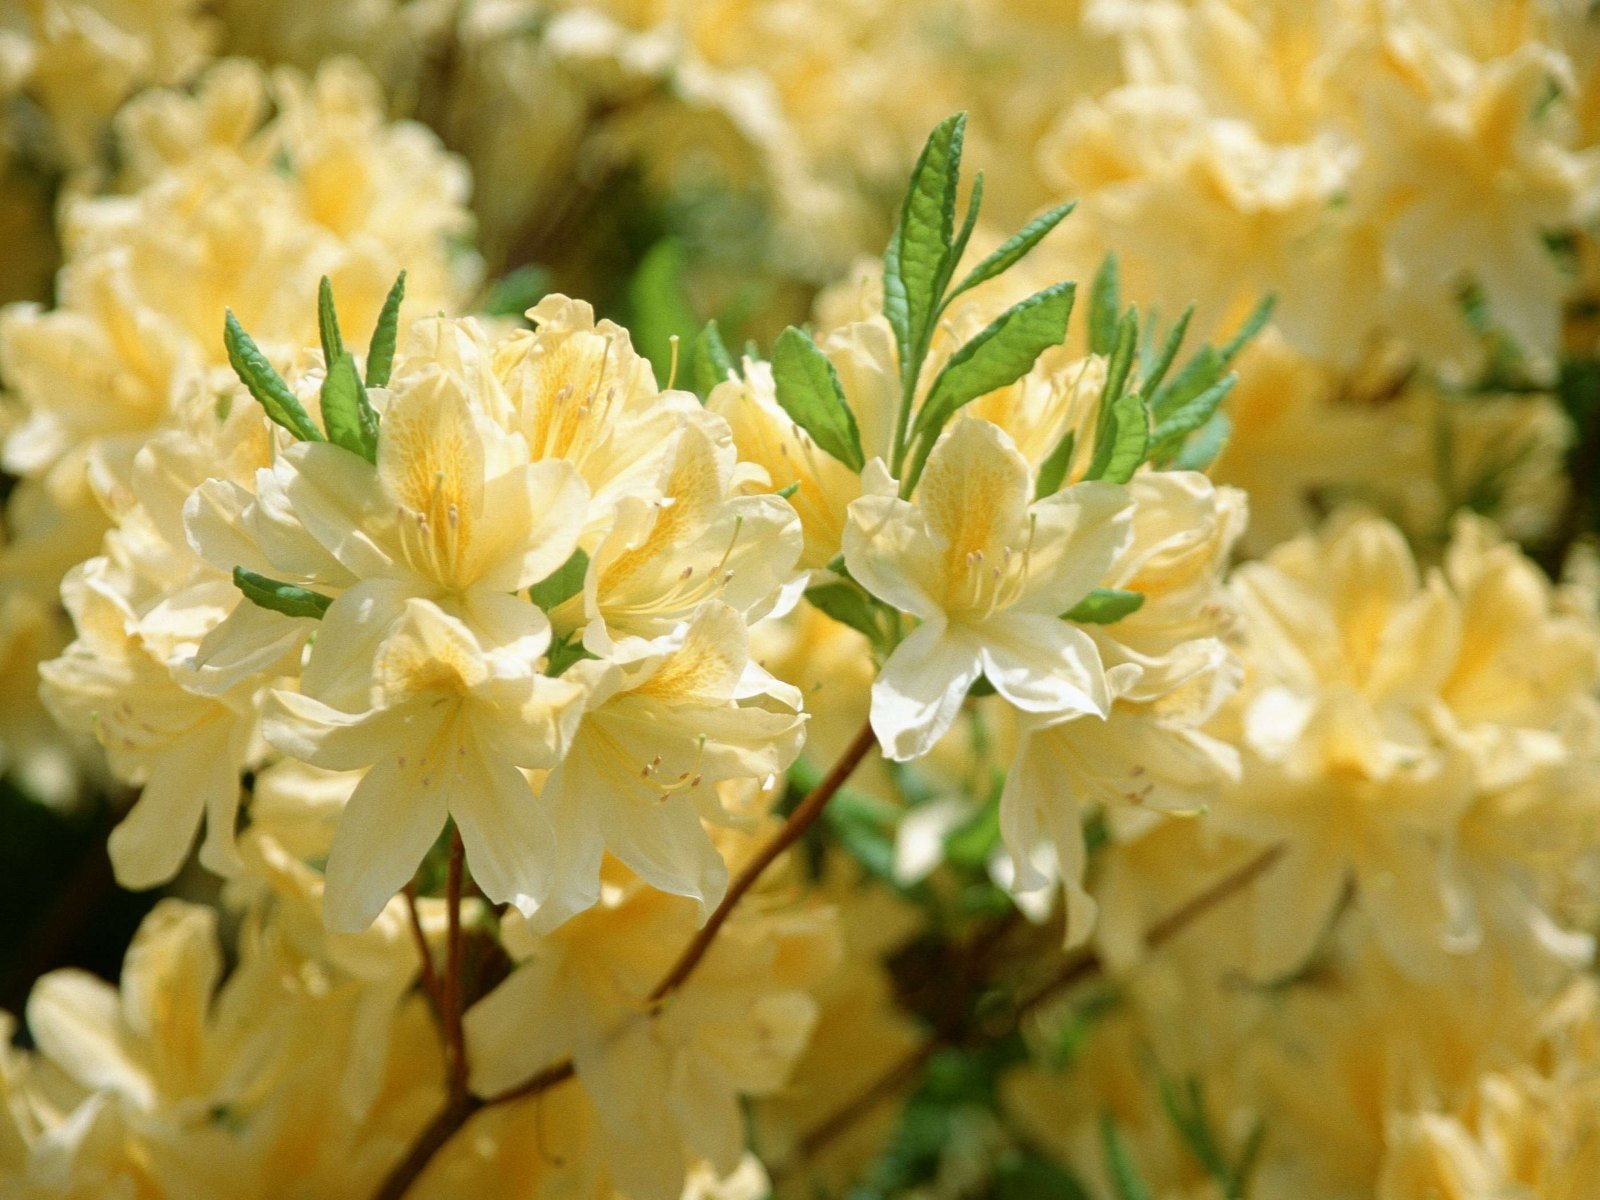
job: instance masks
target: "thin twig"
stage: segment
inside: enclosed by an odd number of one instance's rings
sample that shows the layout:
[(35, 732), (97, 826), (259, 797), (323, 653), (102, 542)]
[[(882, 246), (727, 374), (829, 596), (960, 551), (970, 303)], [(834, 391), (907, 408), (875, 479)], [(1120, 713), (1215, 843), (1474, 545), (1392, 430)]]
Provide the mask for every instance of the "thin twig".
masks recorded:
[(876, 743), (876, 737), (870, 725), (865, 723), (828, 774), (794, 810), (779, 831), (743, 869), (729, 888), (723, 899), (668, 973), (647, 997), (656, 1004), (683, 985), (709, 950), (721, 928), (735, 908), (777, 858), (802, 837), (821, 815), (828, 803)]
[(443, 1018), (443, 1000), (430, 946), (420, 918), (415, 881), (407, 882), (404, 890), (409, 924), (419, 957), (419, 977), (423, 988), (430, 1000), (437, 1016)]
[(459, 829), (453, 829), (447, 869), (446, 899), (447, 929), (445, 975), (442, 986), (442, 1016), (445, 1037), (450, 1097), (453, 1104), (467, 1093), (468, 1066), (466, 1056), (462, 1012), (462, 948), (461, 910), (464, 858), (464, 847)]

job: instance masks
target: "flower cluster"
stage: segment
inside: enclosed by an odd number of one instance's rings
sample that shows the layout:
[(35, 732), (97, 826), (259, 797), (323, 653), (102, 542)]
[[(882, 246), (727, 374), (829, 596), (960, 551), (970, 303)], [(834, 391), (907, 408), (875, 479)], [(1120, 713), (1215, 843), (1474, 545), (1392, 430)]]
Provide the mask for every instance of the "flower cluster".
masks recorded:
[(1600, 1174), (1600, 492), (1600, 16), (1569, 0), (1172, 0), (700, 1), (453, 0), (26, 0), (0, 14), (0, 956), (0, 1200), (484, 1197), (512, 1200), (918, 1200), (1050, 1196), (1121, 1200), (1589, 1197)]

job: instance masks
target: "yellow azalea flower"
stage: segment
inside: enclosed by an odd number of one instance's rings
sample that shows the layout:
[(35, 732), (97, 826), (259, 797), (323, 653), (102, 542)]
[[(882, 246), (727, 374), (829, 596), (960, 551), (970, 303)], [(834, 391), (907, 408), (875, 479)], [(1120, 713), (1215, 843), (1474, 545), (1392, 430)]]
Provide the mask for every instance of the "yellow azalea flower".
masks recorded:
[(489, 898), (533, 907), (547, 892), (558, 849), (548, 819), (518, 767), (552, 767), (570, 738), (583, 691), (572, 683), (543, 677), (534, 668), (548, 640), (548, 630), (527, 634), (514, 646), (485, 646), (466, 623), (427, 600), (407, 598), (372, 664), (372, 707), (352, 714), (305, 695), (276, 691), (269, 700), (263, 721), (269, 742), (312, 765), (337, 770), (371, 767), (342, 813), (328, 858), (324, 916), (329, 928), (343, 933), (365, 930), (413, 874), (449, 817), (459, 828), (474, 877)]
[(1028, 465), (1005, 432), (983, 420), (960, 420), (940, 436), (912, 501), (896, 498), (891, 484), (852, 503), (844, 544), (847, 569), (869, 592), (922, 622), (891, 653), (873, 686), (871, 720), (886, 754), (897, 761), (920, 757), (949, 729), (970, 686), (983, 674), (1010, 703), (1030, 712), (1106, 714), (1111, 698), (1098, 650), (1089, 635), (1059, 618), (1102, 580), (1129, 538), (1131, 498), (1125, 488), (1105, 483), (1082, 483), (1035, 502)]
[(801, 546), (800, 522), (788, 504), (774, 496), (731, 496), (736, 484), (736, 452), (726, 424), (712, 414), (701, 413), (684, 420), (658, 486), (659, 498), (634, 494), (618, 498), (614, 522), (593, 551), (582, 594), (551, 614), (557, 631), (579, 615), (589, 617), (582, 636), (586, 648), (597, 654), (610, 654), (618, 643), (667, 635), (690, 618), (703, 602), (714, 599), (753, 619), (776, 603), (785, 584), (792, 581)]
[(746, 1146), (740, 1095), (768, 1095), (782, 1087), (811, 1030), (816, 1005), (803, 988), (831, 962), (832, 929), (823, 913), (761, 914), (743, 910), (726, 926), (694, 977), (653, 1016), (644, 1000), (695, 925), (695, 905), (624, 879), (609, 884), (604, 902), (543, 938), (515, 914), (501, 926), (507, 948), (518, 965), (507, 980), (466, 1013), (472, 1090), (486, 1096), (513, 1086), (570, 1054), (579, 1087), (595, 1111), (600, 1154), (618, 1192), (642, 1200), (678, 1200), (689, 1164), (704, 1159), (721, 1175), (738, 1168)]
[(594, 904), (599, 896), (602, 851), (608, 851), (654, 888), (695, 898), (705, 910), (720, 901), (727, 883), (727, 867), (700, 822), (734, 823), (718, 796), (717, 783), (742, 779), (769, 781), (787, 768), (799, 753), (805, 729), (798, 693), (770, 676), (749, 657), (748, 631), (737, 611), (718, 601), (708, 601), (678, 637), (644, 645), (616, 660), (579, 661), (561, 678), (583, 688), (586, 708), (565, 756), (545, 780), (540, 793), (559, 844), (557, 871), (547, 904), (536, 916), (545, 929)]
[(633, 349), (628, 332), (610, 321), (596, 321), (590, 304), (551, 294), (527, 313), (536, 329), (514, 333), (492, 345), (492, 369), (515, 414), (510, 425), (521, 433), (534, 460), (559, 459), (569, 462), (590, 489), (590, 525), (604, 527), (623, 495), (653, 495), (684, 418), (701, 410), (691, 393), (659, 389), (649, 362)]

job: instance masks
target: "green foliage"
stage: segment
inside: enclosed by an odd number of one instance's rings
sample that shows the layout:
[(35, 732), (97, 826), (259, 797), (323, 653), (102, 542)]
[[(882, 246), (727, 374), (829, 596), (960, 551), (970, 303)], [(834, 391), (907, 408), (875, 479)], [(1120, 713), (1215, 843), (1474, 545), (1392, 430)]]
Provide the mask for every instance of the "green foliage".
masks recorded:
[(397, 343), (399, 312), (405, 293), (406, 272), (402, 270), (387, 295), (370, 341), (366, 369), (366, 383), (368, 387), (386, 387), (390, 380)]
[(832, 364), (806, 334), (790, 326), (778, 339), (773, 349), (772, 364), (778, 403), (819, 448), (859, 472), (865, 464), (858, 428)]
[(966, 117), (963, 112), (946, 119), (930, 135), (913, 170), (899, 223), (884, 256), (884, 312), (895, 334), (903, 374), (920, 366), (948, 279), (954, 268), (955, 218)]
[(480, 305), (480, 310), (488, 316), (504, 318), (520, 318), (550, 291), (552, 280), (550, 271), (540, 264), (525, 264), (514, 269), (495, 281), (489, 288)]
[(579, 546), (565, 562), (545, 579), (529, 588), (529, 596), (533, 603), (545, 611), (549, 611), (582, 592), (589, 563), (589, 555)]
[(271, 420), (292, 433), (297, 439), (307, 441), (324, 441), (323, 435), (292, 391), (241, 326), (229, 309), (225, 315), (224, 342), (230, 364), (237, 375)]
[(320, 396), (320, 405), (328, 440), (372, 463), (376, 463), (379, 426), (377, 413), (372, 407), (351, 354), (345, 351), (332, 361), (325, 377)]
[(951, 298), (1000, 275), (1020, 261), (1077, 206), (1075, 200), (1054, 208), (1030, 222), (977, 264), (950, 292)]
[(1106, 256), (1091, 286), (1089, 310), (1089, 344), (1091, 352), (1103, 355), (1111, 353), (1115, 342), (1120, 304), (1120, 285), (1118, 261), (1114, 253)]
[(275, 611), (290, 617), (321, 619), (332, 602), (331, 598), (320, 593), (269, 578), (236, 566), (233, 571), (233, 582), (248, 600), (260, 607)]
[(558, 677), (575, 663), (597, 657), (583, 645), (580, 633), (571, 633), (553, 641), (548, 654), (545, 674), (551, 677)]
[(1135, 1167), (1126, 1145), (1109, 1113), (1102, 1113), (1100, 1124), (1102, 1148), (1108, 1173), (1118, 1200), (1152, 1200), (1152, 1194)]
[(1040, 466), (1036, 484), (1036, 499), (1052, 495), (1061, 488), (1076, 451), (1076, 431), (1069, 428)]
[(319, 282), (318, 306), (319, 334), (325, 363), (330, 365), (339, 359), (345, 352), (335, 307), (330, 278), (324, 274)]
[(736, 367), (723, 341), (717, 321), (713, 320), (705, 325), (695, 337), (690, 349), (687, 367), (687, 380), (691, 389), (704, 401), (715, 387), (729, 379), (730, 375), (736, 374)]
[(853, 580), (845, 576), (837, 580), (818, 584), (806, 590), (805, 597), (814, 606), (833, 619), (867, 636), (877, 648), (884, 648), (887, 644), (890, 631), (887, 624), (887, 614), (882, 605)]
[(637, 349), (651, 362), (658, 384), (664, 388), (672, 383), (675, 343), (686, 346), (701, 328), (701, 322), (695, 313), (684, 281), (687, 252), (682, 240), (670, 237), (660, 240), (646, 253), (629, 283), (627, 293), (630, 334)]
[(1064, 340), (1075, 297), (1075, 284), (1067, 282), (1052, 286), (1012, 306), (956, 352), (936, 378), (916, 418), (913, 431), (921, 438), (907, 477), (907, 489), (914, 487), (940, 430), (961, 407), (976, 398), (1012, 384), (1030, 370), (1041, 353)]
[(1076, 605), (1063, 615), (1064, 619), (1087, 624), (1112, 624), (1138, 611), (1146, 598), (1139, 592), (1113, 588), (1095, 588)]
[(1181, 1088), (1170, 1078), (1162, 1074), (1160, 1081), (1162, 1105), (1169, 1120), (1189, 1151), (1219, 1188), (1225, 1200), (1246, 1200), (1250, 1176), (1264, 1141), (1265, 1127), (1259, 1120), (1252, 1128), (1235, 1160), (1230, 1162), (1214, 1131), (1206, 1109), (1203, 1088), (1199, 1080), (1191, 1076)]

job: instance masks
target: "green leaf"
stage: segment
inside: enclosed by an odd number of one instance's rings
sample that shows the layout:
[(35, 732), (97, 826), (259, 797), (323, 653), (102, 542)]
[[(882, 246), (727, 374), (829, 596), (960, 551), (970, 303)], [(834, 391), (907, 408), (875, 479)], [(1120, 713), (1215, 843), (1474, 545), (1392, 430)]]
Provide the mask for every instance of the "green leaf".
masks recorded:
[(235, 372), (271, 420), (304, 441), (324, 441), (323, 435), (299, 401), (229, 310), (225, 316), (224, 342), (229, 361)]
[(882, 643), (884, 632), (880, 620), (880, 609), (876, 601), (851, 579), (816, 585), (806, 590), (805, 597), (815, 607), (831, 618), (865, 635), (876, 645)]
[(329, 277), (325, 275), (320, 279), (318, 301), (319, 334), (325, 362), (329, 367), (345, 352), (338, 321)]
[(958, 295), (1003, 273), (1022, 259), (1076, 207), (1076, 200), (1059, 206), (1031, 221), (975, 266), (951, 292), (952, 296)]
[(1054, 285), (1010, 307), (952, 356), (932, 385), (913, 426), (923, 438), (927, 449), (954, 413), (974, 399), (1014, 383), (1030, 370), (1042, 352), (1063, 342), (1075, 298), (1075, 284), (1068, 282)]
[(722, 340), (717, 322), (712, 320), (696, 335), (690, 350), (688, 365), (688, 381), (693, 391), (704, 400), (715, 387), (726, 381), (736, 368)]
[(1130, 308), (1117, 323), (1116, 332), (1108, 364), (1103, 403), (1113, 403), (1125, 391), (1138, 341), (1138, 323), (1136, 310)]
[(1095, 354), (1109, 354), (1114, 345), (1120, 304), (1120, 290), (1118, 261), (1115, 253), (1109, 253), (1104, 260), (1092, 284), (1090, 295), (1089, 326), (1089, 349)]
[(480, 310), (488, 316), (507, 318), (521, 318), (549, 292), (552, 280), (550, 271), (540, 264), (525, 264), (514, 269), (495, 281), (490, 287), (480, 306)]
[(966, 114), (960, 113), (945, 120), (929, 136), (914, 168), (903, 204), (899, 224), (886, 249), (884, 263), (884, 312), (896, 335), (903, 375), (915, 371), (941, 297), (942, 282), (948, 279)]
[(1222, 402), (1237, 382), (1237, 376), (1231, 373), (1210, 386), (1181, 407), (1171, 412), (1157, 423), (1152, 438), (1152, 457), (1163, 462), (1176, 454), (1187, 437), (1207, 424), (1216, 413)]
[(975, 175), (963, 225), (953, 242), (942, 276), (940, 310), (955, 293), (946, 294), (949, 278), (965, 253), (977, 223), (984, 193), (984, 174), (980, 171)]
[(954, 866), (976, 870), (986, 865), (999, 843), (1001, 835), (998, 796), (978, 810), (971, 818), (950, 832), (945, 839), (945, 859)]
[(581, 637), (575, 632), (555, 640), (552, 644), (547, 658), (546, 675), (550, 677), (558, 677), (574, 664), (581, 661), (598, 657), (583, 645)]
[(1041, 499), (1060, 490), (1076, 450), (1076, 431), (1069, 428), (1040, 466), (1036, 484), (1035, 499)]
[(1187, 403), (1213, 385), (1225, 369), (1220, 355), (1212, 346), (1203, 346), (1176, 375), (1152, 392), (1146, 389), (1152, 411), (1158, 419)]
[(1126, 1146), (1109, 1113), (1102, 1113), (1100, 1122), (1101, 1140), (1108, 1173), (1118, 1200), (1152, 1200), (1151, 1193), (1135, 1168)]
[(668, 237), (657, 241), (644, 256), (628, 285), (629, 329), (636, 347), (652, 364), (658, 384), (664, 388), (672, 382), (675, 338), (680, 345), (689, 345), (701, 328), (683, 281), (688, 252), (678, 238)]
[(529, 597), (536, 606), (548, 612), (580, 593), (583, 589), (590, 557), (580, 546), (572, 554), (565, 563), (544, 580), (529, 589)]
[(1111, 403), (1102, 407), (1097, 424), (1095, 451), (1085, 476), (1086, 480), (1104, 480), (1115, 483), (1127, 483), (1145, 460), (1149, 444), (1149, 416), (1143, 399), (1139, 392), (1125, 392)]
[(1226, 447), (1232, 431), (1232, 423), (1227, 414), (1219, 409), (1212, 418), (1184, 443), (1172, 460), (1172, 464), (1176, 469), (1190, 471), (1204, 471), (1214, 464)]
[(1139, 592), (1113, 588), (1095, 588), (1072, 608), (1062, 615), (1065, 619), (1084, 624), (1112, 624), (1136, 612), (1145, 601), (1145, 596)]
[(820, 449), (858, 472), (864, 467), (865, 460), (855, 419), (846, 401), (834, 367), (823, 352), (801, 331), (791, 326), (780, 335), (773, 349), (772, 364), (778, 403)]
[(1275, 308), (1276, 296), (1269, 293), (1260, 300), (1231, 339), (1221, 347), (1219, 353), (1223, 365), (1228, 364), (1264, 327), (1269, 320)]
[(1159, 1081), (1163, 1107), (1169, 1120), (1191, 1153), (1214, 1182), (1221, 1187), (1227, 1200), (1239, 1200), (1231, 1188), (1233, 1173), (1215, 1139), (1205, 1108), (1202, 1088), (1198, 1080), (1190, 1077), (1182, 1096), (1173, 1080), (1163, 1073)]
[(323, 422), (329, 441), (372, 463), (376, 462), (378, 426), (377, 414), (372, 408), (356, 368), (353, 356), (346, 352), (342, 352), (331, 362), (321, 390), (320, 400)]
[(248, 600), (260, 607), (275, 611), (290, 617), (321, 619), (333, 601), (328, 596), (266, 577), (236, 566), (233, 571), (233, 582)]
[(366, 368), (366, 383), (368, 387), (386, 387), (390, 380), (397, 343), (399, 314), (405, 291), (406, 272), (402, 270), (387, 296), (381, 311), (370, 342)]
[(1178, 353), (1195, 310), (1195, 305), (1191, 303), (1168, 333), (1160, 352), (1151, 362), (1141, 364), (1141, 375), (1140, 388), (1147, 397), (1151, 396), (1160, 386)]

